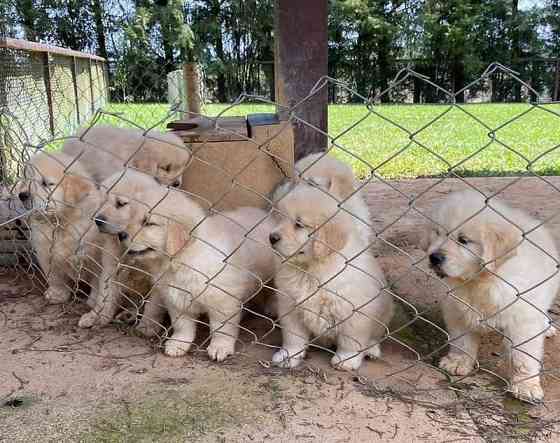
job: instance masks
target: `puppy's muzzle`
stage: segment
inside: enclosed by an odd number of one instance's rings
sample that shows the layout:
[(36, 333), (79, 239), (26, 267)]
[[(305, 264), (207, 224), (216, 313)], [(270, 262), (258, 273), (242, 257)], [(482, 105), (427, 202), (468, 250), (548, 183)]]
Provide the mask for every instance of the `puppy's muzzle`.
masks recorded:
[(429, 260), (432, 267), (438, 267), (438, 268), (444, 263), (445, 259), (445, 255), (440, 252), (435, 252), (431, 254), (430, 253)]
[(19, 201), (20, 200), (21, 201), (25, 209), (29, 209), (28, 210), (33, 208), (33, 201), (31, 193), (28, 191), (23, 191), (18, 194)]
[(103, 214), (100, 214), (95, 217), (95, 225), (96, 223), (98, 229), (101, 233), (112, 234), (118, 234), (120, 231), (117, 226), (111, 224)]
[(21, 192), (18, 194), (18, 198), (23, 202), (24, 202), (28, 201), (31, 197), (31, 193), (27, 191), (23, 191), (25, 192)]
[(272, 246), (273, 246), (278, 243), (281, 239), (280, 233), (274, 232), (269, 235), (269, 240)]

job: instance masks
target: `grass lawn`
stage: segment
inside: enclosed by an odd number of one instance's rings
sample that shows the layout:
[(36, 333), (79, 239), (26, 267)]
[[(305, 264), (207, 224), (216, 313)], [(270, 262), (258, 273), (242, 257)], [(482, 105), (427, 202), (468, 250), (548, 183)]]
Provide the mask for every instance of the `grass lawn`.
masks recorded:
[[(459, 175), (517, 175), (529, 169), (541, 174), (560, 174), (560, 104), (546, 105), (537, 108), (527, 104), (471, 104), (458, 107), (443, 105), (392, 105), (376, 106), (372, 114), (362, 105), (330, 105), (329, 110), (329, 131), (334, 153), (342, 159), (351, 163), (359, 176), (366, 176), (372, 171), (388, 178), (404, 178), (439, 175), (453, 168)], [(166, 104), (114, 104), (105, 109), (119, 116), (103, 115), (102, 120), (108, 124), (129, 125), (123, 118), (143, 127), (163, 127), (177, 117), (170, 114)], [(273, 112), (272, 106), (260, 104), (241, 104), (229, 109), (224, 115), (242, 115), (261, 112)], [(228, 105), (208, 104), (203, 111), (208, 115), (217, 115), (227, 109)]]

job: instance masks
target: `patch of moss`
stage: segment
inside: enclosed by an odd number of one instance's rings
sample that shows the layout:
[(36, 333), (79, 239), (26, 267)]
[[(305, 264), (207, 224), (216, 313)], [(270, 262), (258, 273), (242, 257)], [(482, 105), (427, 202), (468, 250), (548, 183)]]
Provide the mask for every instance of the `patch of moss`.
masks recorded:
[[(423, 309), (419, 307), (419, 311), (423, 313), (413, 321), (415, 315), (409, 307), (397, 302), (395, 314), (390, 326), (391, 331), (397, 331), (394, 336), (423, 356), (430, 354), (435, 350), (439, 349), (439, 351), (431, 355), (427, 362), (435, 365), (440, 356), (445, 350), (444, 346), (447, 341), (447, 336), (441, 329), (445, 329), (443, 319), (439, 311), (432, 309)], [(403, 328), (405, 324), (409, 325)]]
[(160, 392), (138, 402), (123, 401), (118, 408), (112, 407), (100, 414), (91, 425), (91, 430), (79, 441), (92, 442), (150, 442), (155, 441), (182, 442), (194, 439), (208, 433), (215, 433), (251, 418), (255, 414), (235, 402), (229, 402), (222, 396), (200, 390), (195, 392), (181, 393), (177, 391)]

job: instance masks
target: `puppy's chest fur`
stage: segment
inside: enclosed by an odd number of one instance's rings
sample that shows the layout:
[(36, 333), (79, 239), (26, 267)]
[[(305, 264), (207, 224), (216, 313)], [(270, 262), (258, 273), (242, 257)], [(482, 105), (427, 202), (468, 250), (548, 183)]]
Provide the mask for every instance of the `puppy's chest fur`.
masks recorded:
[[(472, 328), (481, 329), (491, 328), (502, 329), (502, 318), (503, 314), (499, 312), (505, 308), (512, 299), (508, 295), (508, 290), (500, 285), (496, 279), (489, 278), (485, 281), (480, 283), (475, 286), (460, 287), (455, 290), (454, 295), (458, 300), (450, 298), (443, 304), (444, 308), (453, 309), (459, 309), (463, 316), (464, 321)], [(509, 312), (507, 308), (505, 312)]]
[[(83, 265), (85, 260), (93, 259), (94, 264), (98, 259), (100, 249), (93, 245), (98, 243), (95, 228), (90, 226), (82, 226), (79, 222), (75, 226), (67, 227), (54, 223), (40, 220), (42, 221), (31, 221), (31, 228), (32, 242), (36, 248), (42, 250), (42, 255), (49, 260), (50, 266), (61, 267), (58, 271), (69, 268), (77, 268)], [(42, 266), (46, 266), (46, 263), (41, 263)]]
[(294, 269), (287, 269), (278, 274), (277, 283), (278, 289), (284, 293), (278, 296), (284, 308), (288, 310), (295, 309), (307, 329), (313, 334), (321, 337), (327, 342), (333, 342), (337, 335), (337, 324), (350, 315), (352, 311), (351, 304), (343, 299), (337, 291), (337, 286), (331, 283), (321, 287), (318, 279)]

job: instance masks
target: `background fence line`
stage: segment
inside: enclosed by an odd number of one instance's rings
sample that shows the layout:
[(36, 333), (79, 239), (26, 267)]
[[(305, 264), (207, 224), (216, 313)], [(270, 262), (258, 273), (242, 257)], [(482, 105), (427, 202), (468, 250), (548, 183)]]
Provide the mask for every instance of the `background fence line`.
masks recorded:
[[(2, 111), (0, 118), (0, 149), (14, 145), (15, 140), (23, 140), (27, 143), (37, 145), (46, 140), (66, 135), (88, 121), (99, 108), (105, 106), (108, 101), (108, 84), (106, 60), (99, 56), (49, 45), (8, 38), (0, 38), (0, 107)], [(29, 112), (30, 107), (34, 112)]]

